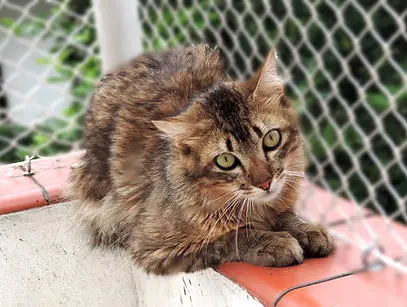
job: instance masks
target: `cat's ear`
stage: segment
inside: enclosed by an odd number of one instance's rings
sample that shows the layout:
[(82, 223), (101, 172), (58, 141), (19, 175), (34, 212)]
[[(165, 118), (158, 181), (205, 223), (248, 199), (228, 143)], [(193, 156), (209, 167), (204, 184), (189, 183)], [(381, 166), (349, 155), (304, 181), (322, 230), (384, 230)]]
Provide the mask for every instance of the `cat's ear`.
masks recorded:
[(186, 135), (188, 131), (188, 127), (189, 125), (182, 122), (174, 118), (171, 118), (167, 120), (162, 120), (152, 121), (152, 122), (159, 130), (163, 132), (170, 137), (174, 139), (180, 139)]
[(268, 55), (262, 67), (248, 82), (252, 84), (257, 80), (253, 93), (253, 97), (260, 96), (266, 97), (273, 96), (277, 94), (284, 94), (284, 89), (283, 82), (280, 77), (278, 73), (277, 66), (277, 54), (272, 50)]

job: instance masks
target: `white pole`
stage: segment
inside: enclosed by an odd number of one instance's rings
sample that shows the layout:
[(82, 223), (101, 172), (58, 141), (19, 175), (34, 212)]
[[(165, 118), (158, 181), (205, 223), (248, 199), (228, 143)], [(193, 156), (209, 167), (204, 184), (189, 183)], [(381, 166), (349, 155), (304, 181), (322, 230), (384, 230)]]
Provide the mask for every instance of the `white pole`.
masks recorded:
[(102, 63), (102, 68), (104, 73), (109, 72), (124, 64), (142, 52), (142, 31), (138, 15), (137, 4), (138, 0), (93, 0), (93, 4), (95, 13), (95, 19), (98, 39), (100, 43), (100, 48)]

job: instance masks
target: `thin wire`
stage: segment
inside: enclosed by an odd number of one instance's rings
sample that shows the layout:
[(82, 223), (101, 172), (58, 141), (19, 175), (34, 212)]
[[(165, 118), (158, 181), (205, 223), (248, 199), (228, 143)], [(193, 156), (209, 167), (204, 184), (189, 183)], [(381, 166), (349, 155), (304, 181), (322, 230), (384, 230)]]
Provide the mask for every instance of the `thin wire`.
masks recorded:
[(48, 192), (35, 178), (32, 174), (26, 176), (28, 177), (38, 186), (42, 193), (43, 197), (46, 202), (47, 205), (51, 205), (50, 200)]
[(330, 281), (346, 277), (356, 274), (366, 272), (370, 270), (375, 269), (383, 268), (384, 264), (383, 263), (379, 261), (372, 264), (355, 270), (340, 274), (329, 277), (314, 281), (301, 284), (288, 288), (284, 291), (278, 295), (273, 304), (273, 307), (276, 307), (283, 297), (290, 292), (303, 288), (314, 285)]
[(45, 188), (45, 187), (40, 184), (36, 179), (33, 172), (31, 162), (33, 160), (41, 157), (34, 154), (35, 155), (30, 156), (26, 155), (25, 157), (25, 161), (21, 163), (22, 168), (25, 170), (23, 176), (30, 178), (34, 183), (41, 190), (43, 197), (46, 202), (47, 205), (50, 205), (50, 200), (48, 192)]

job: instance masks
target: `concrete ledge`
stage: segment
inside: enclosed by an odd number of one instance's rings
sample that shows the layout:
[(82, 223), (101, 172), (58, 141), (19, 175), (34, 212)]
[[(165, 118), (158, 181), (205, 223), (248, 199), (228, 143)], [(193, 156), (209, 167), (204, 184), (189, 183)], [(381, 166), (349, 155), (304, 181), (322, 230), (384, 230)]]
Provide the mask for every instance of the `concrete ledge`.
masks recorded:
[(128, 254), (124, 250), (90, 249), (81, 231), (71, 218), (70, 203), (63, 203), (0, 216), (0, 306), (99, 306), (118, 306), (122, 307), (141, 306), (223, 306), (261, 307), (260, 303), (249, 295), (245, 290), (212, 269), (192, 274), (181, 274), (169, 277), (158, 277), (147, 274), (134, 266)]

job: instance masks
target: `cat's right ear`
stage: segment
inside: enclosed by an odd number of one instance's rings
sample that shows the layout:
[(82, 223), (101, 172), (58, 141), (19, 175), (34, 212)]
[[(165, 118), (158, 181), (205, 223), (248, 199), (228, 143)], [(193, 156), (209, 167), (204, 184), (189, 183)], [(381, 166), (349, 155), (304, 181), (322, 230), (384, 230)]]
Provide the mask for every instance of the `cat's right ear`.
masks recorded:
[[(275, 95), (276, 91), (283, 93), (283, 88), (284, 88), (282, 80), (278, 74), (277, 65), (277, 54), (272, 50), (268, 55), (260, 71), (259, 71), (252, 77), (257, 79), (256, 85), (254, 89), (253, 96), (265, 96), (267, 97), (271, 95)], [(248, 80), (252, 82), (255, 80)]]
[(277, 68), (277, 56), (275, 52), (271, 51), (266, 58), (265, 62), (261, 67), (252, 77), (245, 81), (241, 83), (242, 89), (243, 90), (253, 95), (254, 98), (259, 97), (267, 97), (279, 96), (283, 95), (284, 91), (284, 86), (283, 82), (278, 73)]

